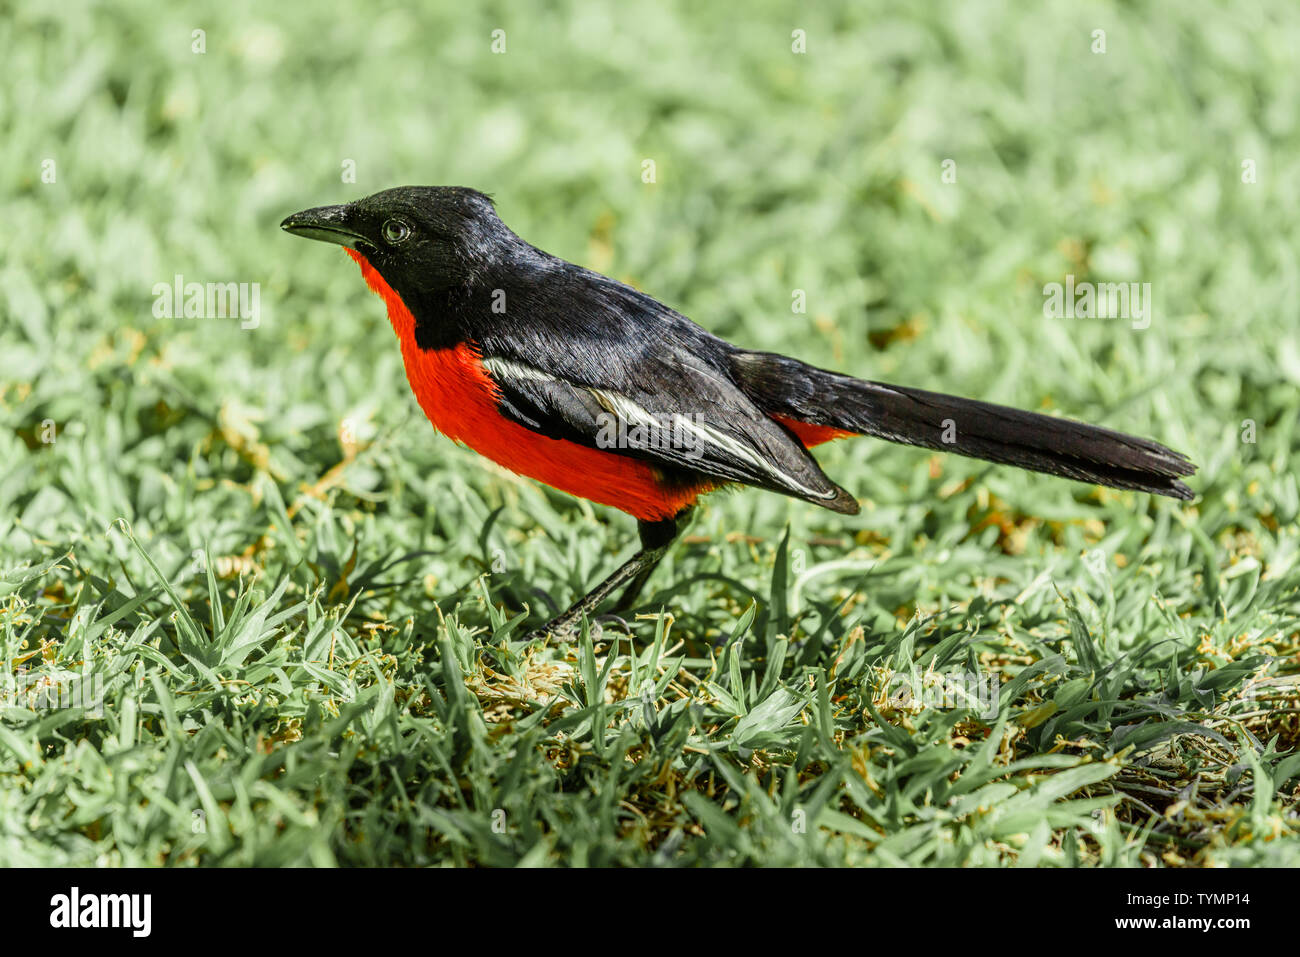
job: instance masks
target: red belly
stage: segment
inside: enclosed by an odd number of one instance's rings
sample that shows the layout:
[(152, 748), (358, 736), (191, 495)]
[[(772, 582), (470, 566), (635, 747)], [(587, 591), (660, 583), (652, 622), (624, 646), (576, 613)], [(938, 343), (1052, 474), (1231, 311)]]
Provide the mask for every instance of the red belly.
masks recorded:
[(564, 440), (547, 438), (503, 417), (498, 410), (498, 392), (472, 345), (464, 343), (448, 349), (422, 350), (414, 340), (414, 318), (401, 299), (362, 255), (348, 248), (347, 253), (358, 262), (368, 286), (386, 301), (389, 317), (400, 342), (407, 377), (421, 407), (435, 428), (451, 439), (464, 444), (506, 468), (568, 493), (622, 510), (647, 521), (671, 518), (713, 485), (683, 486), (666, 483), (658, 469), (651, 464)]
[(780, 415), (776, 415), (771, 417), (791, 429), (807, 449), (823, 443), (841, 438), (850, 437), (853, 433), (827, 426), (816, 425), (796, 420)]

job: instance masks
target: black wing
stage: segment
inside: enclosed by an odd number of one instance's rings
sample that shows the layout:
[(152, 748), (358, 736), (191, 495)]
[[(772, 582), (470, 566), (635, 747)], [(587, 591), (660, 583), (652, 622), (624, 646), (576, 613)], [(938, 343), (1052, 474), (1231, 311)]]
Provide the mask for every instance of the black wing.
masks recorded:
[(660, 351), (643, 356), (635, 382), (614, 385), (577, 383), (506, 356), (483, 356), (483, 364), (500, 391), (499, 409), (504, 416), (538, 433), (724, 481), (739, 482), (787, 494), (840, 512), (855, 513), (859, 507), (851, 495), (828, 478), (804, 447), (787, 429), (764, 414), (725, 375), (686, 354)]

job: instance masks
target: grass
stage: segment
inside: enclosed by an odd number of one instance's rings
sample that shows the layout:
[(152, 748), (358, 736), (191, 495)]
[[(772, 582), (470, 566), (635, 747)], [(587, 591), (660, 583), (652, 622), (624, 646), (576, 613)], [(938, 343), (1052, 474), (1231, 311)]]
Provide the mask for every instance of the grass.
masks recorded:
[[(759, 2), (745, 15), (683, 2), (631, 14), (617, 5), (561, 4), (546, 10), (378, 5), (366, 17), (316, 4), (0, 3), (7, 68), (0, 117), (6, 250), (0, 273), (0, 723), (0, 865), (571, 864), (1276, 865), (1300, 863), (1300, 587), (1296, 224), (1300, 210), (1300, 20), (1287, 3), (957, 4), (910, 10), (880, 1), (822, 10)], [(571, 644), (524, 644), (527, 628), (581, 593), (631, 550), (633, 521), (514, 477), (434, 435), (414, 406), (382, 306), (339, 252), (280, 235), (282, 215), (403, 183), (468, 184), (495, 194), (505, 221), (541, 247), (638, 285), (731, 340), (866, 376), (1059, 412), (1161, 439), (1201, 464), (1187, 506), (856, 439), (818, 450), (826, 470), (865, 503), (849, 519), (762, 492), (714, 495), (648, 588), (629, 638), (607, 625)], [(1157, 314), (1145, 330), (1119, 320), (1045, 318), (1042, 286), (1077, 279), (1152, 282)], [(185, 281), (259, 283), (260, 322), (156, 316), (154, 286)], [(77, 681), (102, 690), (102, 708), (50, 706)]]

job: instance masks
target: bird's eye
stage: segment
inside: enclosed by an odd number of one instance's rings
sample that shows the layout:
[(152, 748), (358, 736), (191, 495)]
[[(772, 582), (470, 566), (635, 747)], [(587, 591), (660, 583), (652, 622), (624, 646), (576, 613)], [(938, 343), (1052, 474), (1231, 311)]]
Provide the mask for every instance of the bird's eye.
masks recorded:
[(384, 240), (391, 245), (396, 245), (405, 241), (411, 235), (411, 227), (400, 219), (389, 219), (382, 225), (382, 232)]

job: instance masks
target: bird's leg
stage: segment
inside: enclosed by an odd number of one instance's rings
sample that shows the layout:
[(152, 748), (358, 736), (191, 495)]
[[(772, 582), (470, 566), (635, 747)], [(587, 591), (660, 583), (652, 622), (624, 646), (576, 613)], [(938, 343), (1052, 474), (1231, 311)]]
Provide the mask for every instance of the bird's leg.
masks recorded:
[(613, 608), (615, 614), (630, 609), (642, 590), (646, 582), (666, 553), (673, 542), (689, 522), (689, 508), (671, 519), (654, 522), (638, 521), (638, 528), (643, 554), (657, 551), (656, 557), (646, 563), (631, 580)]
[(549, 635), (559, 638), (569, 637), (577, 628), (583, 615), (593, 613), (607, 597), (621, 587), (627, 588), (617, 605), (617, 610), (624, 610), (632, 604), (646, 581), (687, 523), (690, 510), (688, 507), (673, 518), (654, 522), (640, 521), (638, 527), (642, 548), (633, 556), (581, 599), (533, 633), (534, 638)]

